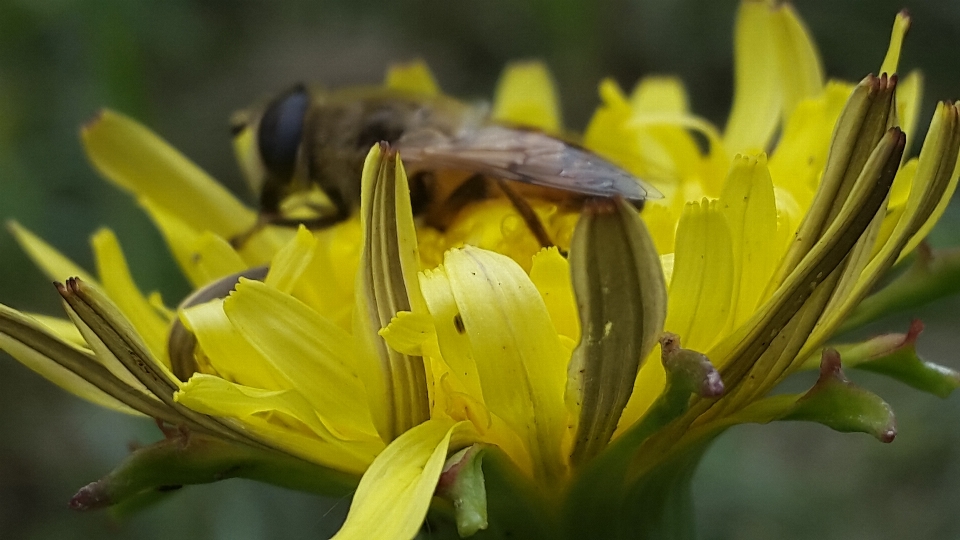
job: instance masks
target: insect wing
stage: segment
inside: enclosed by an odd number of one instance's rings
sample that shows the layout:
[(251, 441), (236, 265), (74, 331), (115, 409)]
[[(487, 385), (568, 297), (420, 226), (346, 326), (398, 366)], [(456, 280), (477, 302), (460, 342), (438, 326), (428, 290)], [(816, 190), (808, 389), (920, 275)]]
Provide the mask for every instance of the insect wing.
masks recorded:
[(457, 137), (449, 137), (437, 131), (421, 130), (407, 134), (398, 141), (398, 149), (404, 162), (416, 168), (448, 169), (475, 172), (494, 178), (513, 180), (593, 196), (608, 197), (618, 195), (634, 201), (663, 197), (658, 191), (629, 173), (598, 156), (540, 132), (497, 126), (485, 126)]

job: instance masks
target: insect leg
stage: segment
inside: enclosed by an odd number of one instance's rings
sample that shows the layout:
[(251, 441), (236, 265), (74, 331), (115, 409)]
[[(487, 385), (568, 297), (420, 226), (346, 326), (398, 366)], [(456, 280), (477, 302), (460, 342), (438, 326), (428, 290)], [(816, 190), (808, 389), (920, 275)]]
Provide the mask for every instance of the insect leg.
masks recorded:
[(498, 185), (521, 216), (532, 234), (540, 243), (542, 247), (546, 248), (555, 246), (544, 227), (542, 222), (528, 202), (511, 187), (506, 180), (498, 180)]
[(261, 212), (258, 216), (257, 222), (248, 230), (230, 239), (230, 243), (235, 249), (239, 249), (256, 233), (268, 225), (274, 225), (284, 227), (297, 227), (302, 225), (311, 230), (323, 229), (346, 219), (349, 215), (349, 211), (345, 205), (334, 200), (336, 211), (330, 214), (311, 219), (304, 219), (286, 218), (275, 212)]
[[(461, 210), (471, 203), (485, 198), (487, 194), (487, 180), (482, 174), (474, 174), (465, 180), (448, 196), (444, 200), (435, 202), (427, 206), (426, 223), (430, 226), (442, 231), (446, 229)], [(424, 178), (431, 179), (435, 184), (436, 180), (432, 172)], [(411, 199), (414, 195), (412, 186), (411, 187)], [(428, 191), (431, 186), (427, 185)]]

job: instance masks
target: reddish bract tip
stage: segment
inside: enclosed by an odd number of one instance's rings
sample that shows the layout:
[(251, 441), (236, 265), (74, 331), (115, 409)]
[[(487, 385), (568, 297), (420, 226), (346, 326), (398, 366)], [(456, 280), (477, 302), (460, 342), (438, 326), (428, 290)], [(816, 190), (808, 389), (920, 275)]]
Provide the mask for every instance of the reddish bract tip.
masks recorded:
[(828, 348), (823, 350), (821, 359), (820, 370), (820, 376), (817, 385), (821, 384), (821, 382), (829, 378), (834, 377), (842, 381), (846, 381), (841, 369), (841, 358), (839, 353), (836, 349)]
[(105, 109), (100, 109), (97, 113), (81, 126), (81, 133), (84, 133), (94, 128), (103, 118), (105, 113)]
[(680, 339), (679, 335), (669, 332), (664, 332), (659, 339), (659, 342), (661, 346), (661, 351), (664, 355), (672, 353), (680, 349)]
[(915, 344), (920, 334), (924, 329), (924, 323), (919, 319), (914, 319), (912, 321), (905, 339), (905, 343), (910, 344)]
[(109, 506), (111, 503), (108, 495), (102, 484), (98, 481), (89, 484), (81, 488), (69, 501), (69, 507), (74, 510), (83, 511), (99, 509)]

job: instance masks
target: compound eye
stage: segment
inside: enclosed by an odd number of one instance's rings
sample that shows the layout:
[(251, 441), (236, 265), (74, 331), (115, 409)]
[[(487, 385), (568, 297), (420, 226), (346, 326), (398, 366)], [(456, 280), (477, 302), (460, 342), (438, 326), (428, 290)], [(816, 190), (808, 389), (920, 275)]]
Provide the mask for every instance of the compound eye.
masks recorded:
[(305, 116), (309, 103), (309, 97), (304, 85), (297, 85), (272, 101), (267, 107), (260, 121), (257, 134), (258, 146), (264, 166), (271, 175), (283, 180), (288, 180), (293, 177), (298, 149), (301, 142)]

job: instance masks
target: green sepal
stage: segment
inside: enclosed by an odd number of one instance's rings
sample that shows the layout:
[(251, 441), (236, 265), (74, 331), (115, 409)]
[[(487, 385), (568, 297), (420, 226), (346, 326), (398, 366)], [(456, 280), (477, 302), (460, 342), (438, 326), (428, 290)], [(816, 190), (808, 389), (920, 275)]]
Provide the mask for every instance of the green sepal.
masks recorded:
[[(956, 389), (960, 386), (960, 373), (949, 368), (921, 359), (916, 350), (916, 341), (923, 328), (923, 322), (914, 320), (907, 334), (898, 333), (881, 335), (860, 343), (836, 345), (845, 367), (877, 373), (891, 377), (914, 388), (946, 399)], [(810, 357), (802, 368), (814, 368), (815, 357)]]
[[(137, 331), (108, 296), (93, 285), (78, 278), (68, 278), (65, 283), (54, 282), (62, 298), (65, 310), (94, 352), (106, 359), (112, 359), (119, 363), (168, 409), (175, 414), (173, 424), (185, 426), (194, 432), (202, 431), (247, 444), (258, 445), (262, 444), (247, 433), (230, 426), (220, 420), (194, 411), (176, 402), (173, 395), (179, 388), (179, 381), (152, 354)], [(167, 419), (168, 413), (158, 418)]]
[(364, 343), (368, 365), (363, 366), (359, 373), (367, 388), (376, 427), (382, 439), (388, 442), (430, 418), (430, 409), (425, 367), (422, 357), (402, 354), (389, 347), (379, 333), (399, 312), (426, 310), (417, 279), (419, 259), (407, 178), (397, 152), (384, 142), (372, 147), (365, 161), (362, 178), (360, 221), (363, 230), (356, 286), (356, 304), (354, 314), (353, 331)]
[[(718, 373), (703, 354), (680, 348), (679, 337), (666, 332), (660, 339), (663, 364), (666, 372), (666, 387), (644, 416), (628, 430), (612, 441), (606, 450), (586, 465), (567, 497), (564, 518), (571, 538), (645, 538), (662, 528), (663, 538), (687, 538), (692, 508), (688, 495), (683, 496), (687, 467), (695, 468), (699, 456), (675, 470), (669, 462), (628, 484), (628, 470), (641, 444), (687, 411), (693, 395), (709, 398), (719, 397), (725, 389)], [(683, 519), (670, 518), (670, 522), (684, 530), (671, 531), (672, 527), (655, 517), (644, 515), (646, 510), (632, 504), (636, 498), (645, 499), (663, 497), (656, 506), (663, 516), (684, 515)], [(669, 490), (647, 490), (641, 486), (647, 481), (677, 484)]]
[(122, 514), (146, 506), (157, 498), (156, 494), (170, 491), (185, 485), (210, 483), (230, 478), (245, 478), (306, 492), (343, 497), (355, 488), (360, 478), (281, 453), (198, 433), (176, 432), (172, 436), (134, 451), (116, 468), (103, 478), (81, 488), (70, 502), (70, 507), (79, 510), (91, 510), (123, 504)]
[(892, 442), (896, 434), (895, 418), (892, 409), (878, 396), (851, 383), (841, 371), (840, 354), (834, 349), (825, 349), (822, 354), (820, 377), (812, 388), (803, 394), (787, 394), (770, 397), (753, 403), (734, 415), (727, 418), (724, 423), (730, 425), (744, 423), (766, 423), (777, 420), (815, 421), (840, 432), (860, 432), (870, 434), (882, 442)]
[(838, 334), (853, 330), (889, 314), (904, 311), (918, 307), (940, 298), (960, 292), (960, 249), (931, 250), (926, 244), (920, 244), (915, 254), (913, 264), (905, 271), (888, 284), (861, 302), (838, 330)]
[(626, 521), (618, 537), (625, 539), (640, 538), (652, 540), (692, 540), (696, 538), (695, 518), (692, 491), (692, 480), (702, 456), (714, 438), (710, 437), (692, 447), (683, 450), (641, 477), (630, 486), (624, 502), (624, 508), (644, 509), (631, 520)]
[(531, 539), (554, 539), (561, 538), (555, 500), (549, 499), (556, 493), (544, 493), (541, 487), (531, 482), (528, 476), (519, 469), (507, 455), (497, 448), (491, 446), (484, 455), (483, 470), (488, 496), (489, 527), (475, 535), (478, 540), (518, 538)]
[[(551, 499), (556, 493), (546, 493), (512, 462), (509, 456), (495, 446), (484, 446), (482, 450), (482, 464), (478, 465), (482, 471), (487, 497), (488, 526), (472, 536), (473, 540), (503, 540), (507, 539), (552, 540), (567, 538), (561, 534), (556, 500)], [(458, 533), (456, 511), (448, 498), (441, 496), (435, 498), (422, 533), (417, 538), (435, 540), (456, 539), (464, 537)]]
[(636, 378), (643, 361), (654, 348), (663, 329), (667, 307), (667, 292), (661, 264), (652, 239), (637, 211), (622, 199), (595, 199), (586, 204), (574, 232), (569, 255), (571, 273), (582, 331), (581, 341), (573, 351), (568, 369), (567, 400), (574, 401), (578, 416), (570, 460), (576, 465), (587, 461), (604, 449), (615, 431), (624, 409), (632, 394)]
[(472, 445), (456, 453), (447, 460), (438, 482), (436, 494), (450, 501), (453, 507), (459, 537), (464, 538), (472, 536), (480, 530), (486, 529), (488, 524), (486, 491), (482, 465), (485, 450), (480, 445)]
[(139, 513), (165, 501), (174, 496), (181, 490), (182, 486), (174, 486), (167, 489), (162, 489), (142, 492), (127, 498), (105, 509), (111, 518), (117, 521), (123, 521)]

